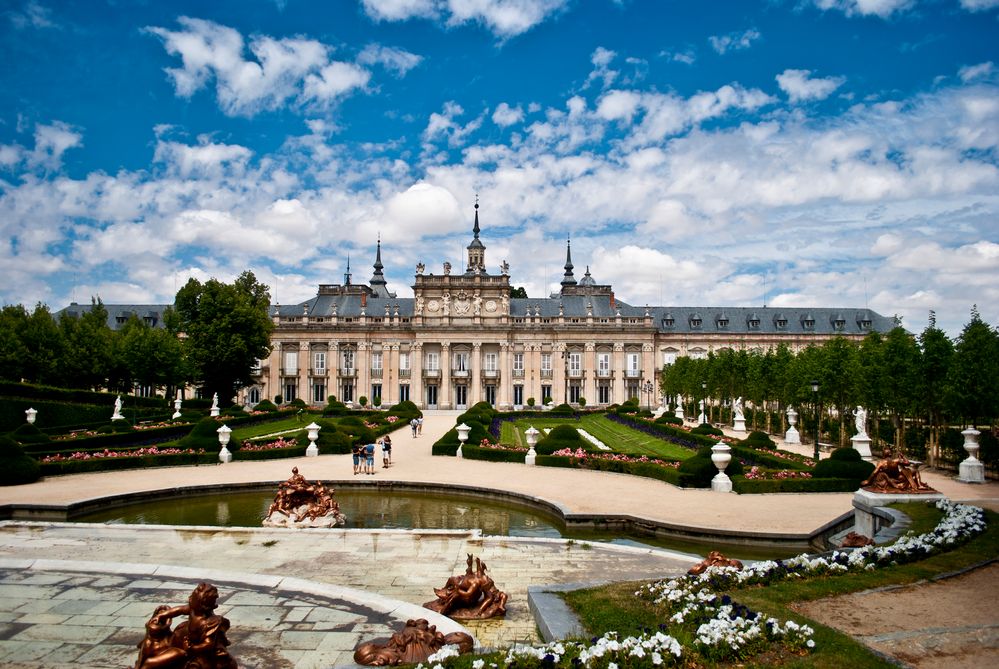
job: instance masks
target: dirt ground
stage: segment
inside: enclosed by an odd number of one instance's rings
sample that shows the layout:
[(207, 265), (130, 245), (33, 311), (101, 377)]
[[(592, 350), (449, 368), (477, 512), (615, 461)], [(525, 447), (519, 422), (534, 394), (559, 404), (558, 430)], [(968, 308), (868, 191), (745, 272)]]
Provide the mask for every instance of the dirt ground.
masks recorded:
[(999, 563), (994, 562), (966, 574), (934, 582), (891, 589), (861, 592), (806, 603), (794, 608), (815, 620), (850, 635), (869, 646), (919, 669), (977, 669), (985, 667), (999, 667)]

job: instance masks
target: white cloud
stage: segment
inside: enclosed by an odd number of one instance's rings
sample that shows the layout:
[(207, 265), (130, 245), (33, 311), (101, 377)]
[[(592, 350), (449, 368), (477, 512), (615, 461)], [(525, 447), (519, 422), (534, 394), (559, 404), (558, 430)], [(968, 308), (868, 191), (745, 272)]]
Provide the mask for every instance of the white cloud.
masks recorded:
[(710, 36), (708, 40), (711, 46), (718, 54), (723, 55), (728, 52), (747, 49), (751, 46), (753, 42), (761, 38), (761, 33), (753, 27), (742, 32), (734, 32), (726, 35), (714, 36)]
[(523, 109), (519, 106), (511, 107), (508, 103), (504, 102), (499, 104), (492, 114), (492, 119), (495, 124), (504, 128), (521, 122), (525, 119)]
[(792, 103), (815, 100), (824, 100), (845, 82), (845, 77), (812, 78), (810, 70), (787, 69), (775, 77), (780, 89), (785, 92)]
[(52, 20), (52, 11), (35, 0), (31, 0), (25, 4), (21, 10), (10, 10), (5, 13), (16, 29), (37, 28), (35, 29), (56, 28), (60, 27)]
[(418, 182), (403, 192), (392, 196), (385, 205), (384, 222), (396, 233), (392, 236), (397, 240), (454, 233), (466, 228), (466, 220), (456, 198), (448, 189), (425, 182)]
[(588, 88), (594, 81), (601, 81), (601, 89), (605, 89), (612, 85), (618, 76), (619, 72), (610, 68), (610, 65), (616, 57), (616, 52), (607, 49), (603, 47), (598, 47), (591, 55), (591, 62), (594, 68), (589, 74), (583, 85), (583, 89)]
[[(897, 12), (903, 12), (911, 8), (916, 4), (916, 0), (813, 0), (816, 7), (824, 11), (829, 10), (835, 10), (843, 12), (848, 16), (868, 16), (873, 15), (882, 18), (887, 18)], [(965, 2), (988, 1), (990, 0), (961, 0)]]
[(990, 77), (995, 69), (992, 61), (989, 61), (973, 65), (961, 67), (959, 71), (959, 76), (962, 81), (967, 82), (977, 79), (986, 78)]
[(362, 65), (381, 65), (398, 76), (403, 76), (422, 62), (423, 58), (420, 56), (395, 47), (388, 47), (376, 44), (370, 44), (364, 48), (358, 56), (357, 62)]
[(960, 0), (960, 3), (963, 8), (972, 12), (983, 11), (997, 7), (999, 7), (999, 0)]
[(18, 144), (0, 145), (0, 168), (14, 170), (22, 166), (29, 170), (39, 170), (47, 172), (55, 172), (61, 168), (63, 154), (70, 149), (83, 146), (83, 135), (62, 121), (55, 121), (49, 124), (36, 123), (33, 137), (35, 146), (30, 150)]
[(530, 30), (567, 7), (569, 0), (363, 0), (364, 10), (372, 19), (382, 21), (403, 21), (415, 18), (436, 20), (443, 19), (448, 26), (457, 26), (469, 23), (479, 23), (497, 36), (504, 39), (514, 37)]
[(463, 145), (467, 137), (478, 129), (482, 123), (482, 115), (462, 125), (454, 120), (464, 114), (464, 109), (457, 103), (453, 101), (447, 101), (444, 106), (442, 113), (432, 113), (429, 119), (428, 124), (423, 133), (423, 140), (428, 143), (433, 142), (440, 138), (447, 138), (448, 146), (455, 147)]
[(159, 141), (154, 154), (154, 161), (164, 163), (168, 166), (170, 173), (185, 179), (194, 178), (217, 178), (227, 174), (243, 172), (252, 153), (248, 148), (237, 145), (230, 145), (205, 142), (197, 146), (193, 146), (175, 142)]
[(251, 38), (248, 47), (253, 59), (244, 58), (245, 46), (243, 36), (236, 30), (207, 20), (185, 17), (179, 17), (182, 30), (172, 31), (158, 27), (148, 27), (147, 31), (161, 38), (169, 54), (180, 56), (183, 67), (166, 69), (179, 96), (189, 97), (207, 85), (214, 79), (217, 98), (221, 109), (228, 115), (251, 116), (261, 111), (276, 109), (290, 102), (300, 105), (326, 106), (367, 85), (371, 73), (355, 64), (331, 59), (331, 48), (317, 41), (301, 38), (275, 38), (264, 36)]
[(658, 55), (668, 61), (682, 63), (688, 65), (692, 65), (696, 60), (696, 52), (690, 47), (684, 49), (668, 50), (661, 51)]

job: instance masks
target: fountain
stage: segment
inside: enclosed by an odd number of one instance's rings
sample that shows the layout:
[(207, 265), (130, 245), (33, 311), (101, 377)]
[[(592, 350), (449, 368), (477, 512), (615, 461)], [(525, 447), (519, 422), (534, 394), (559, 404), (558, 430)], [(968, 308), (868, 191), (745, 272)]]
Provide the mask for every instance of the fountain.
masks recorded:
[(327, 528), (345, 525), (346, 520), (333, 496), (333, 491), (327, 489), (319, 480), (311, 484), (299, 472), (298, 468), (294, 467), (290, 478), (279, 485), (278, 492), (263, 521), (264, 526), (307, 528), (321, 527)]

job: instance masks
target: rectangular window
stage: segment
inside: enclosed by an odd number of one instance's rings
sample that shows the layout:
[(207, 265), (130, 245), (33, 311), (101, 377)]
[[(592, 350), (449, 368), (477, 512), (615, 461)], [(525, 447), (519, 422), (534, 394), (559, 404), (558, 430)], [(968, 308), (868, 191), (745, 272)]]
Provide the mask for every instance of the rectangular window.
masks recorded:
[(581, 394), (581, 387), (577, 384), (571, 384), (569, 387), (569, 403), (577, 403)]
[(524, 368), (524, 353), (514, 353), (513, 358), (513, 372), (523, 372)]
[(552, 353), (542, 353), (541, 358), (541, 370), (545, 372), (552, 372)]
[(409, 384), (399, 384), (399, 398), (400, 402), (410, 401), (410, 388)]
[(284, 399), (283, 397), (285, 403), (293, 401), (297, 396), (297, 385), (294, 383), (287, 383), (284, 388)]
[(497, 371), (498, 367), (498, 353), (486, 353), (484, 359), (484, 367), (485, 371), (493, 372)]
[(341, 387), (341, 394), (340, 401), (345, 403), (349, 402), (353, 402), (354, 394), (354, 389), (352, 383), (344, 383)]
[(317, 374), (321, 374), (325, 373), (326, 369), (326, 352), (313, 352), (313, 365), (314, 369)]
[(598, 386), (598, 404), (610, 404), (610, 386), (606, 384), (602, 384)]
[(513, 403), (515, 407), (519, 407), (523, 405), (523, 385), (513, 385)]
[(630, 371), (635, 371), (639, 370), (639, 363), (640, 355), (637, 353), (627, 353), (627, 369)]
[(610, 375), (610, 353), (597, 353), (597, 368), (598, 376), (607, 377)]
[(469, 367), (469, 354), (466, 352), (456, 352), (453, 357), (453, 371), (468, 371)]
[(399, 358), (399, 366), (400, 370), (410, 370), (410, 354), (407, 352), (401, 352)]
[(440, 369), (440, 358), (439, 353), (435, 352), (428, 352), (425, 356), (425, 360), (426, 364), (425, 367), (428, 371), (436, 371)]
[(552, 398), (552, 385), (541, 385), (541, 392), (542, 404), (548, 404)]
[(382, 352), (372, 352), (371, 357), (371, 369), (375, 371), (381, 371), (383, 367), (383, 361)]
[(326, 399), (326, 388), (325, 384), (314, 384), (313, 389), (313, 403), (318, 404), (324, 403)]
[(570, 375), (577, 375), (581, 374), (582, 368), (582, 354), (578, 352), (571, 352), (569, 355), (569, 371)]
[(664, 365), (668, 365), (667, 366), (675, 364), (676, 360), (676, 352), (664, 352)]
[(249, 390), (247, 399), (249, 404), (253, 404), (254, 405), (260, 402), (260, 389), (255, 387)]
[(382, 396), (382, 384), (376, 383), (371, 385), (371, 401), (374, 405), (374, 398), (378, 398), (384, 401), (384, 399)]
[(297, 365), (298, 359), (298, 351), (286, 351), (284, 354), (284, 370), (285, 374), (297, 374), (298, 369)]
[(342, 352), (342, 369), (352, 371), (354, 368), (355, 353), (353, 349), (347, 349)]

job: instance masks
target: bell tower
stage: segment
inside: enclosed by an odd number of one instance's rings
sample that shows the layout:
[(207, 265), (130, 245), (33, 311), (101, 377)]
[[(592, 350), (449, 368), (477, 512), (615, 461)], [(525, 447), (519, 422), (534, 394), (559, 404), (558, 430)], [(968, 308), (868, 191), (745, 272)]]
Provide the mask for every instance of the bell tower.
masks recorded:
[(484, 260), (485, 247), (479, 238), (480, 230), (478, 214), (479, 205), (477, 196), (476, 196), (474, 225), (473, 228), (473, 241), (467, 246), (468, 254), (468, 265), (466, 271), (467, 274), (480, 274), (485, 273), (485, 258)]

